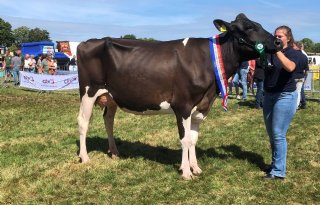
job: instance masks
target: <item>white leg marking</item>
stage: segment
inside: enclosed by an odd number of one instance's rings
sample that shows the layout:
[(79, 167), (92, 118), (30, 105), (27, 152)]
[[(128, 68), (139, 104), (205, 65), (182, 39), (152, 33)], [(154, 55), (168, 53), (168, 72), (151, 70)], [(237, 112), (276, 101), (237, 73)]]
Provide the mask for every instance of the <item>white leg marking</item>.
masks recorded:
[(195, 149), (198, 138), (199, 125), (199, 121), (197, 120), (192, 119), (191, 122), (191, 145), (189, 149), (189, 156), (190, 166), (192, 169), (193, 174), (197, 175), (201, 174), (202, 170), (199, 167), (197, 163), (196, 152), (196, 150)]
[(104, 89), (102, 89), (98, 90), (94, 97), (89, 97), (87, 93), (89, 87), (86, 87), (86, 94), (82, 97), (80, 107), (78, 118), (79, 131), (80, 135), (80, 149), (79, 158), (80, 156), (82, 162), (84, 163), (89, 161), (89, 157), (87, 153), (86, 142), (86, 136), (88, 129), (89, 123), (92, 113), (93, 106), (95, 101), (98, 96), (108, 91)]
[(186, 46), (189, 39), (190, 38), (185, 38), (182, 43), (185, 45), (183, 46)]
[(190, 117), (185, 120), (184, 118), (183, 121), (183, 126), (185, 131), (183, 139), (181, 140), (182, 150), (182, 160), (180, 169), (182, 170), (182, 177), (187, 180), (191, 179), (193, 175), (190, 169), (190, 165), (188, 157), (188, 152), (191, 146), (192, 142), (190, 135), (191, 119), (191, 117)]

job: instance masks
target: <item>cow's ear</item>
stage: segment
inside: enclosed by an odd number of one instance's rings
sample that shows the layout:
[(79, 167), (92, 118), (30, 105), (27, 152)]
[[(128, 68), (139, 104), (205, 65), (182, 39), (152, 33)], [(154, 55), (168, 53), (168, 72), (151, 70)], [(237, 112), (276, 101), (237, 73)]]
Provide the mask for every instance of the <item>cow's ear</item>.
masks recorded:
[(236, 20), (243, 19), (248, 19), (245, 14), (241, 13), (237, 15)]
[(225, 32), (231, 30), (230, 23), (224, 21), (219, 19), (217, 19), (213, 21), (214, 24), (217, 29), (221, 32)]

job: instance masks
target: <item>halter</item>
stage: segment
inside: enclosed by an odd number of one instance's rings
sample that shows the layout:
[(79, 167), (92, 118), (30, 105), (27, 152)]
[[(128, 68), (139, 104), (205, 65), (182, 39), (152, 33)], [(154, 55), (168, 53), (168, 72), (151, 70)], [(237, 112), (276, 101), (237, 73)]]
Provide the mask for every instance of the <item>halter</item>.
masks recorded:
[(244, 39), (240, 37), (238, 40), (239, 42), (239, 44), (244, 44), (256, 50), (259, 54), (260, 58), (260, 62), (262, 62), (262, 67), (265, 67), (267, 65), (267, 61), (265, 53), (265, 47), (262, 43), (258, 42), (255, 43), (255, 45), (249, 43)]

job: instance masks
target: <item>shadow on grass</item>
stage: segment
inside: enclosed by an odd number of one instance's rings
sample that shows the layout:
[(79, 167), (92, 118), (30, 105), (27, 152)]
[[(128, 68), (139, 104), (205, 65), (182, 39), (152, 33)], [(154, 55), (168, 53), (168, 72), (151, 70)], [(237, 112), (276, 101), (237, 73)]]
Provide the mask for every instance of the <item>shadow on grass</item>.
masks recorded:
[(249, 151), (243, 151), (239, 146), (232, 144), (233, 145), (223, 146), (219, 147), (221, 148), (227, 152), (231, 153), (234, 158), (242, 160), (246, 160), (252, 164), (254, 164), (258, 167), (263, 171), (266, 169), (267, 165), (266, 165), (262, 156), (256, 153)]
[(245, 101), (239, 101), (238, 104), (240, 106), (244, 106), (250, 108), (254, 108), (255, 106), (255, 101), (247, 100)]
[[(181, 162), (181, 156), (182, 152), (181, 149), (176, 150), (161, 146), (154, 146), (139, 142), (139, 141), (134, 142), (122, 140), (117, 137), (116, 144), (120, 155), (119, 157), (123, 159), (132, 158), (142, 158), (153, 161), (163, 164), (168, 165), (179, 165)], [(234, 145), (230, 145), (218, 147), (222, 149), (227, 153), (218, 153), (215, 148), (211, 148), (204, 150), (200, 148), (196, 148), (197, 156), (198, 159), (205, 157), (214, 158), (224, 159), (231, 158), (235, 158), (241, 160), (246, 160), (251, 163), (254, 164), (262, 170), (264, 170), (266, 166), (262, 156), (258, 154), (248, 151), (242, 151), (241, 147)], [(99, 151), (107, 154), (108, 147), (107, 143), (108, 143), (107, 139), (96, 136), (86, 138), (87, 151), (89, 153), (93, 151)], [(78, 139), (77, 142), (78, 150), (80, 147), (80, 143)], [(79, 149), (78, 152), (79, 155)]]

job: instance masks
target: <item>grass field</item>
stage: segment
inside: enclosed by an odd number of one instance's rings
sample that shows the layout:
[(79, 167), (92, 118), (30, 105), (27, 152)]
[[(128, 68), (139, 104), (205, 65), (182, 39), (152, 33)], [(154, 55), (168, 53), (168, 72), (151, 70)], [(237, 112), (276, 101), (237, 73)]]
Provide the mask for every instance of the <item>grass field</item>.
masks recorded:
[(201, 125), (197, 151), (198, 162), (203, 171), (201, 175), (190, 181), (183, 181), (178, 170), (181, 158), (181, 150), (174, 115), (150, 116), (138, 116), (118, 111), (115, 122), (115, 131), (116, 141), (121, 157), (113, 160), (106, 154), (107, 143), (101, 108), (95, 107), (88, 134), (87, 145), (91, 162), (81, 165), (77, 156), (79, 149), (79, 137), (76, 120), (79, 108), (78, 91), (64, 92), (49, 92), (41, 93), (11, 86), (0, 89), (0, 204), (295, 204), (320, 204), (320, 107), (319, 96), (309, 96), (307, 110), (298, 110), (287, 134), (288, 142), (287, 178), (283, 181), (264, 181), (260, 178), (264, 175), (263, 168), (270, 163), (270, 148), (262, 117), (262, 111), (251, 108), (254, 96), (249, 96), (249, 101), (241, 102), (234, 99), (229, 100), (229, 112), (224, 112), (220, 105), (221, 101), (217, 100), (205, 122)]

